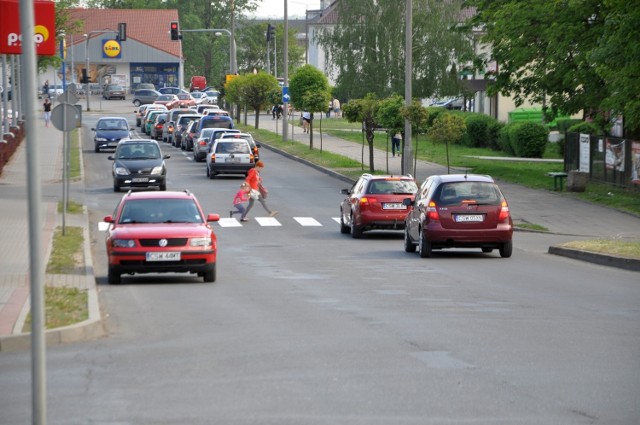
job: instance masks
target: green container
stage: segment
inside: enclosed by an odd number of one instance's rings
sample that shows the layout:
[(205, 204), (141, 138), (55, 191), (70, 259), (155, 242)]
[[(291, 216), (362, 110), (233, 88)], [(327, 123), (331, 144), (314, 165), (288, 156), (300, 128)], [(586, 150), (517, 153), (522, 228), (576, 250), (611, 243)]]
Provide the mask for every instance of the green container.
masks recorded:
[[(509, 119), (509, 123), (522, 122), (530, 122), (543, 123), (543, 114), (541, 108), (529, 107), (531, 108), (518, 108), (508, 113)], [(556, 126), (555, 120), (547, 124), (547, 126), (552, 127)], [(563, 115), (561, 116), (557, 116), (556, 119), (566, 119), (571, 118)]]

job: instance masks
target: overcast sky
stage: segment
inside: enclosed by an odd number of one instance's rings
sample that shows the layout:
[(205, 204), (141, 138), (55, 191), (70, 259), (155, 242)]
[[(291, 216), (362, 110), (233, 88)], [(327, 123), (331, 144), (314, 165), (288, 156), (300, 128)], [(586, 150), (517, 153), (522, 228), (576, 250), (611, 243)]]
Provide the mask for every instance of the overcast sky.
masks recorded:
[[(284, 0), (261, 0), (255, 15), (261, 17), (265, 17), (282, 18), (284, 15)], [(304, 17), (306, 10), (317, 10), (320, 6), (320, 0), (288, 0), (288, 13), (289, 17), (297, 16), (298, 17)]]

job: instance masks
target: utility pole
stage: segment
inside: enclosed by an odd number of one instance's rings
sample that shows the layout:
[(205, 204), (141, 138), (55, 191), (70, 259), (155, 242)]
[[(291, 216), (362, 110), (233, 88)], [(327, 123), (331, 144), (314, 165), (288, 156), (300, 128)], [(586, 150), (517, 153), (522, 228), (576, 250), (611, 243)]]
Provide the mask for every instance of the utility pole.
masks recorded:
[[(405, 48), (405, 107), (410, 107), (412, 103), (412, 0), (406, 0), (406, 4), (405, 17), (406, 21), (405, 40), (406, 45)], [(412, 133), (411, 122), (405, 118), (405, 128), (403, 140), (404, 145), (403, 150), (403, 156), (401, 166), (401, 173), (404, 174), (411, 172), (411, 168), (413, 155), (413, 151), (411, 139)]]

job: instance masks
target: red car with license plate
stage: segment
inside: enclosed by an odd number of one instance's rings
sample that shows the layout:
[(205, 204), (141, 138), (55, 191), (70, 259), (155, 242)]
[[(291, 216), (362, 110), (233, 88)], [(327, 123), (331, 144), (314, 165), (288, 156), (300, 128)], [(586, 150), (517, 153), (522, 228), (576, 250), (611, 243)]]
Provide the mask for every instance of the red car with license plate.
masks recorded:
[(408, 197), (412, 198), (417, 190), (417, 184), (411, 175), (375, 175), (364, 173), (350, 189), (343, 189), (342, 193), (348, 196), (340, 204), (340, 231), (345, 234), (350, 233), (353, 238), (360, 238), (364, 231), (375, 230), (403, 230), (405, 223), (405, 218), (408, 208), (402, 201)]
[(104, 222), (109, 223), (106, 239), (106, 248), (108, 259), (108, 280), (110, 284), (120, 284), (122, 274), (163, 273), (193, 273), (203, 278), (205, 282), (215, 282), (216, 276), (217, 238), (209, 222), (219, 221), (220, 216), (216, 214), (204, 215), (199, 202), (193, 194), (186, 191), (146, 192), (130, 192), (123, 196), (115, 209), (114, 214), (105, 217)]
[(449, 248), (479, 248), (486, 254), (498, 249), (501, 257), (510, 257), (512, 253), (512, 242), (513, 226), (508, 204), (498, 186), (489, 175), (456, 174), (454, 175), (434, 175), (427, 178), (414, 198), (407, 198), (402, 202), (411, 209), (406, 217), (404, 236), (404, 248), (406, 252), (415, 252), (417, 248), (421, 257), (430, 257), (433, 250)]

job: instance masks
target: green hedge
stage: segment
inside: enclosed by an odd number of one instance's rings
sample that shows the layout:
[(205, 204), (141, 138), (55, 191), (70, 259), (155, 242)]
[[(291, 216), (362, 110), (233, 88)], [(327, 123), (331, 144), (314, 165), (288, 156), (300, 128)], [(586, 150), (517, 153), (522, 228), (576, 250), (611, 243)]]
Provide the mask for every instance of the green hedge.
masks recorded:
[(500, 134), (500, 146), (502, 150), (508, 153), (519, 157), (532, 158), (542, 158), (546, 148), (548, 139), (548, 129), (542, 124), (530, 122), (517, 122), (506, 125)]
[(476, 113), (466, 113), (464, 116), (466, 128), (466, 133), (462, 141), (463, 144), (470, 147), (490, 147), (491, 143), (490, 137), (491, 137), (490, 131), (491, 125), (497, 121), (488, 115)]
[(568, 132), (587, 134), (594, 135), (604, 135), (601, 129), (595, 124), (590, 122), (585, 122), (581, 121), (575, 124), (568, 128)]

